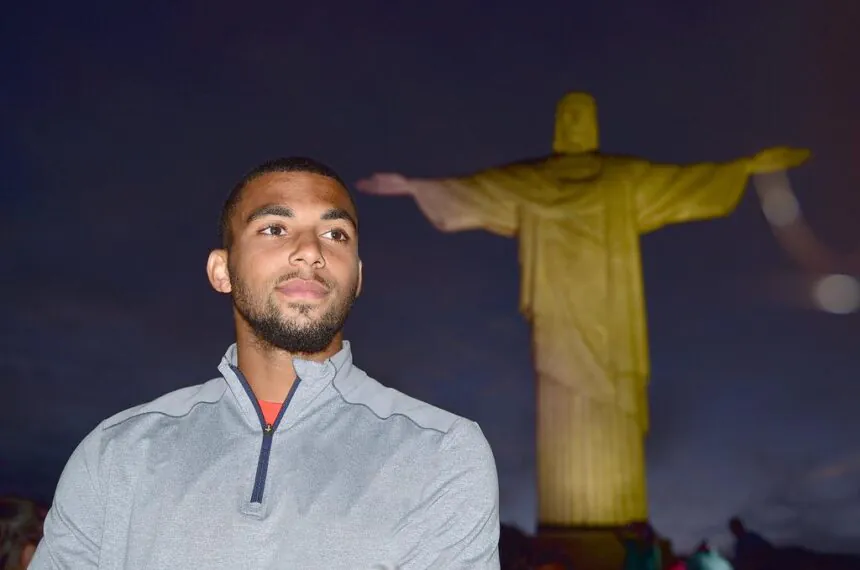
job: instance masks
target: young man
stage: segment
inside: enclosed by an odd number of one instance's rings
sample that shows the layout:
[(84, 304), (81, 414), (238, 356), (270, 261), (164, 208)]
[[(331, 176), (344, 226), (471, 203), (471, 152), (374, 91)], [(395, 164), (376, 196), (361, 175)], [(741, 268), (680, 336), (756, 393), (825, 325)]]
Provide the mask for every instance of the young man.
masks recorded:
[(33, 559), (32, 569), (245, 569), (498, 568), (498, 484), (492, 452), (477, 425), (380, 385), (353, 364), (349, 343), (342, 338), (342, 326), (362, 286), (362, 268), (358, 253), (358, 217), (350, 194), (335, 171), (308, 158), (290, 158), (272, 161), (255, 168), (233, 190), (224, 208), (221, 223), (223, 247), (210, 253), (206, 271), (214, 290), (232, 296), (237, 341), (221, 360), (219, 377), (201, 385), (182, 389), (103, 421), (76, 449), (63, 472), (45, 526), (45, 536)]

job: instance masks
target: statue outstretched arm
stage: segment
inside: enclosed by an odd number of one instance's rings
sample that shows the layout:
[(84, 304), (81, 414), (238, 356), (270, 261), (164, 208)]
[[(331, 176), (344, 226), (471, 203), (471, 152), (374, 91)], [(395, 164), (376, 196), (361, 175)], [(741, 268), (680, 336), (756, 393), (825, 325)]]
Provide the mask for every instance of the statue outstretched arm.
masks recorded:
[(475, 229), (482, 229), (507, 237), (513, 236), (518, 228), (516, 192), (519, 179), (505, 167), (479, 172), (472, 175), (456, 178), (425, 179), (407, 178), (397, 174), (376, 174), (357, 183), (357, 188), (364, 192), (380, 195), (411, 195), (427, 218), (441, 231), (452, 232)]
[(645, 172), (638, 181), (635, 191), (638, 226), (642, 233), (652, 231), (669, 224), (716, 218), (728, 215), (736, 208), (747, 186), (749, 175), (760, 174), (785, 170), (798, 166), (809, 158), (808, 150), (778, 147), (765, 150), (752, 157), (725, 163), (703, 163), (685, 166), (654, 164), (648, 165)]

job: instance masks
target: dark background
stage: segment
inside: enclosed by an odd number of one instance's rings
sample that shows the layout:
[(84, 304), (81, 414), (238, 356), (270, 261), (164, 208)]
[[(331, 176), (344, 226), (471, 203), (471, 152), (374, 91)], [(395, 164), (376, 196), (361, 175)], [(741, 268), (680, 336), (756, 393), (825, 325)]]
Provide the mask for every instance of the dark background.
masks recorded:
[[(809, 220), (827, 244), (848, 250), (860, 246), (860, 159), (858, 2), (854, 0), (523, 2), (438, 2), (248, 3), (201, 1), (132, 3), (47, 1), (6, 5), (0, 20), (0, 146), (3, 328), (0, 361), (4, 405), (0, 421), (0, 490), (49, 499), (64, 462), (78, 441), (104, 417), (178, 387), (207, 380), (232, 338), (229, 304), (210, 290), (203, 273), (207, 251), (216, 244), (216, 219), (227, 190), (248, 168), (269, 157), (304, 153), (330, 163), (350, 181), (382, 169), (429, 177), (464, 172), (549, 151), (555, 102), (567, 90), (590, 90), (599, 100), (603, 150), (674, 162), (729, 159), (774, 144), (808, 146), (816, 159), (791, 175)], [(729, 219), (668, 228), (642, 239), (653, 360), (649, 482), (654, 523), (682, 547), (708, 536), (720, 542), (726, 517), (739, 512), (771, 537), (824, 548), (860, 550), (858, 317), (815, 313), (789, 284), (798, 271), (775, 242), (752, 191)], [(445, 235), (434, 230), (409, 200), (359, 197), (366, 287), (347, 328), (360, 366), (385, 383), (480, 422), (495, 450), (501, 478), (503, 518), (531, 531), (535, 520), (533, 384), (527, 327), (517, 313), (518, 277), (515, 242), (479, 232)]]

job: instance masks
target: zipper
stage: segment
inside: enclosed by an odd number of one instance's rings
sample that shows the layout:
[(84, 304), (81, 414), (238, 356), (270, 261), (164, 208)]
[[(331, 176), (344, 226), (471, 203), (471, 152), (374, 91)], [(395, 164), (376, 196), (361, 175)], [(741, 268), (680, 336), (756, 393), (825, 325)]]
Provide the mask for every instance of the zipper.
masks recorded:
[(256, 411), (262, 430), (262, 439), (250, 502), (261, 504), (266, 482), (273, 438), (279, 424), (301, 381), (300, 377), (296, 378), (273, 424), (266, 423), (262, 410), (257, 399), (243, 374), (234, 366), (234, 371), (242, 384)]

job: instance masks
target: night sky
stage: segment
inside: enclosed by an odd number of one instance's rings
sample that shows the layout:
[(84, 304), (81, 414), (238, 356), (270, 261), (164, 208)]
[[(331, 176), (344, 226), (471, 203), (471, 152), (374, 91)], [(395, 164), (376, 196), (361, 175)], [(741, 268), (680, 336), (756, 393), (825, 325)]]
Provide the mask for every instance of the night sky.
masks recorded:
[[(0, 129), (2, 281), (0, 490), (49, 499), (63, 464), (79, 440), (109, 414), (211, 377), (233, 335), (229, 301), (210, 290), (203, 271), (208, 250), (215, 245), (219, 209), (230, 187), (247, 169), (272, 156), (304, 154), (326, 161), (351, 182), (379, 170), (424, 177), (457, 174), (550, 151), (555, 101), (567, 90), (590, 90), (598, 99), (603, 150), (676, 163), (734, 158), (776, 143), (810, 147), (816, 158), (790, 176), (810, 223), (829, 246), (850, 251), (860, 246), (860, 111), (860, 81), (853, 66), (860, 60), (860, 4), (855, 0), (727, 0), (722, 2), (642, 1), (499, 3), (492, 9), (476, 1), (307, 3), (150, 2), (134, 11), (122, 3), (49, 1), (6, 5), (0, 23)], [(651, 345), (653, 429), (648, 444), (650, 500), (655, 526), (683, 548), (706, 536), (719, 540), (727, 517), (738, 512), (769, 536), (824, 548), (860, 550), (860, 350), (856, 350), (860, 317), (815, 313), (792, 286), (800, 272), (776, 242), (752, 191), (731, 218), (663, 229), (642, 239)], [(493, 445), (500, 473), (503, 519), (531, 531), (535, 523), (534, 393), (527, 324), (519, 317), (516, 242), (477, 231), (446, 235), (435, 231), (409, 199), (386, 199), (358, 195), (366, 286), (347, 327), (358, 365), (388, 385), (479, 422)]]

